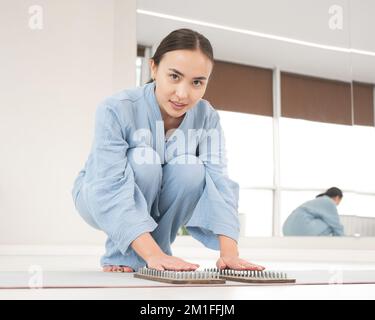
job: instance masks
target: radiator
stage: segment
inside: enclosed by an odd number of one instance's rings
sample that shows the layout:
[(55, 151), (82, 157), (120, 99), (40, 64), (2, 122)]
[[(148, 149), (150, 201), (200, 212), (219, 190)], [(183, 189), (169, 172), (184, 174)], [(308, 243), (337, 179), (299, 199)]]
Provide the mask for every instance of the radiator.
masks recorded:
[(375, 236), (375, 218), (369, 217), (365, 217), (350, 215), (340, 215), (340, 220), (344, 227), (344, 232), (346, 236), (353, 236), (370, 237)]

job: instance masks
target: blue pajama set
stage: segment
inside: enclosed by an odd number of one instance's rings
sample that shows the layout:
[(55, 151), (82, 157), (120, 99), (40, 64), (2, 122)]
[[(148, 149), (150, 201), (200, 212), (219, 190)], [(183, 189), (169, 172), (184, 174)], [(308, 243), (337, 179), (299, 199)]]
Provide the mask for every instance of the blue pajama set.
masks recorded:
[(239, 235), (238, 203), (239, 185), (228, 177), (225, 150), (225, 143), (218, 112), (203, 98), (192, 108), (187, 111), (180, 125), (168, 138), (164, 133), (164, 124), (155, 93), (155, 81), (137, 88), (125, 90), (106, 99), (97, 107), (95, 119), (94, 139), (89, 156), (83, 168), (75, 179), (72, 194), (75, 207), (86, 223), (93, 227), (106, 233), (107, 237), (105, 254), (101, 257), (101, 265), (121, 265), (128, 266), (136, 270), (147, 264), (132, 248), (131, 243), (142, 234), (149, 232), (164, 252), (172, 256), (171, 246), (181, 226), (185, 226), (190, 234), (208, 248), (220, 251), (218, 235), (224, 235), (238, 241)]
[(344, 236), (344, 229), (339, 219), (336, 203), (329, 197), (325, 195), (306, 202), (294, 210), (283, 224), (283, 234), (286, 236)]

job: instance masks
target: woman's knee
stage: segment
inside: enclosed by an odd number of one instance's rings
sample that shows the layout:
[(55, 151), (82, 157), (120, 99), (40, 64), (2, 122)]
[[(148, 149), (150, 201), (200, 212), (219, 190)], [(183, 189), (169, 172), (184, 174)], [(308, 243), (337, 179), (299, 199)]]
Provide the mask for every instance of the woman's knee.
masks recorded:
[(77, 196), (75, 200), (75, 205), (76, 209), (85, 222), (92, 227), (96, 229), (101, 230), (100, 228), (94, 220), (88, 208), (85, 200), (83, 196), (82, 190), (80, 191), (79, 191)]
[(191, 189), (202, 188), (203, 184), (205, 180), (205, 168), (203, 163), (200, 159), (195, 156), (191, 155), (181, 155), (171, 160), (165, 167), (164, 174), (168, 174), (173, 175), (173, 179), (181, 186), (188, 190)]
[(128, 150), (127, 155), (128, 160), (133, 170), (135, 177), (136, 182), (140, 184), (140, 185), (145, 184), (156, 183), (161, 179), (162, 173), (161, 163), (159, 155), (150, 147), (136, 147)]

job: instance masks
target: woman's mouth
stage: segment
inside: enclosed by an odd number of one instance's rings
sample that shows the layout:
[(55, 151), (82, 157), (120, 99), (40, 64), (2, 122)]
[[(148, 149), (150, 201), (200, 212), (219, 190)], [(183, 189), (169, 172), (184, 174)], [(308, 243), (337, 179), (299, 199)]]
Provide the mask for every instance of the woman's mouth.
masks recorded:
[(169, 101), (174, 109), (179, 110), (180, 110), (186, 107), (188, 105), (186, 104), (179, 104), (172, 101)]

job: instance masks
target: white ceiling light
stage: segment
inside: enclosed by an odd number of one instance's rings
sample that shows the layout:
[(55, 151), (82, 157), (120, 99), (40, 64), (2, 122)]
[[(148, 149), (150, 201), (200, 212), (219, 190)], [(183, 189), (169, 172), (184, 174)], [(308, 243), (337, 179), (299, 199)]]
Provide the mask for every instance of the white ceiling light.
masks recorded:
[(171, 20), (182, 22), (214, 28), (233, 32), (240, 33), (257, 37), (285, 42), (300, 45), (312, 47), (339, 52), (359, 54), (362, 55), (375, 56), (375, 52), (356, 49), (325, 45), (317, 43), (299, 40), (291, 38), (285, 37), (264, 33), (239, 28), (231, 27), (203, 21), (185, 18), (180, 17), (166, 14), (159, 13), (147, 10), (137, 9), (137, 13), (156, 17)]

